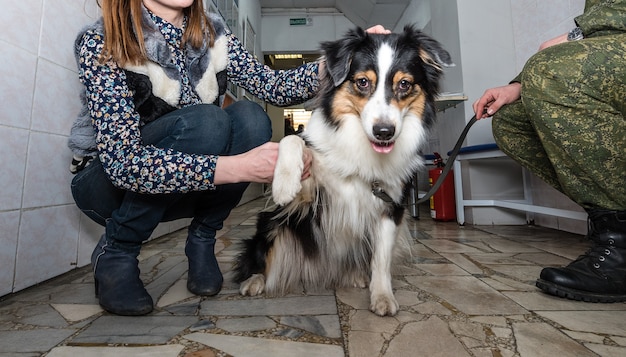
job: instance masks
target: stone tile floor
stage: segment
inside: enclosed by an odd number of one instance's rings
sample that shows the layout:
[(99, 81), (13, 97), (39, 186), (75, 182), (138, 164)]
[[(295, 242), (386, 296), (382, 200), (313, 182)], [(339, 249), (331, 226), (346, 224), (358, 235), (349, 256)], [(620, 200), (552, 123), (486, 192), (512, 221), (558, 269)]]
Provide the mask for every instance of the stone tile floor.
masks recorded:
[[(148, 242), (140, 255), (142, 278), (157, 304), (154, 312), (144, 317), (123, 317), (111, 315), (101, 310), (94, 295), (91, 267), (84, 267), (30, 289), (0, 299), (0, 356), (90, 357), (95, 356), (206, 357), (214, 356), (296, 357), (453, 356), (499, 357), (524, 356), (626, 356), (626, 304), (594, 304), (569, 301), (544, 295), (533, 286), (542, 266), (566, 264), (588, 247), (582, 236), (531, 226), (459, 226), (452, 222), (433, 222), (425, 211), (420, 220), (412, 220), (410, 225), (414, 236), (414, 259), (409, 265), (399, 267), (393, 285), (401, 308), (395, 317), (379, 317), (368, 311), (368, 293), (366, 289), (345, 289), (312, 294), (301, 293), (279, 298), (245, 298), (238, 295), (237, 286), (227, 281), (222, 292), (214, 298), (200, 298), (186, 291), (186, 259), (183, 251), (185, 230)], [(260, 199), (235, 208), (222, 231), (218, 257), (224, 271), (228, 272), (234, 253), (233, 242), (253, 235), (256, 214), (266, 203)]]

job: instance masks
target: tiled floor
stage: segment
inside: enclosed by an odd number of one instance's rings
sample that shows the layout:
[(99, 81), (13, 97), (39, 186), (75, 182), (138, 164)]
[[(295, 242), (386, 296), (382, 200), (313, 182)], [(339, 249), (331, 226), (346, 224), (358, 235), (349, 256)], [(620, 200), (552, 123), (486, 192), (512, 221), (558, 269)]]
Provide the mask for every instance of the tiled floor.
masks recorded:
[[(395, 317), (379, 317), (368, 311), (367, 289), (346, 289), (314, 295), (296, 294), (280, 298), (244, 298), (239, 296), (235, 285), (229, 282), (216, 298), (198, 298), (185, 289), (187, 264), (183, 250), (185, 231), (180, 231), (146, 244), (142, 251), (140, 267), (148, 290), (157, 302), (155, 311), (146, 317), (121, 317), (103, 313), (94, 296), (90, 267), (82, 268), (41, 285), (2, 299), (0, 303), (0, 356), (39, 356), (62, 357), (118, 356), (185, 357), (230, 356), (364, 357), (381, 356), (550, 356), (626, 356), (626, 304), (595, 304), (575, 302), (546, 296), (534, 288), (534, 281), (543, 266), (565, 264), (587, 248), (587, 243), (579, 236), (536, 227), (515, 226), (460, 227), (455, 223), (435, 222), (422, 213), (422, 219), (410, 222), (414, 237), (414, 259), (409, 265), (400, 267), (394, 278), (394, 288), (401, 310)], [(266, 203), (263, 199), (236, 208), (221, 233), (219, 259), (224, 271), (228, 270), (234, 253), (233, 242), (253, 235), (255, 215)]]

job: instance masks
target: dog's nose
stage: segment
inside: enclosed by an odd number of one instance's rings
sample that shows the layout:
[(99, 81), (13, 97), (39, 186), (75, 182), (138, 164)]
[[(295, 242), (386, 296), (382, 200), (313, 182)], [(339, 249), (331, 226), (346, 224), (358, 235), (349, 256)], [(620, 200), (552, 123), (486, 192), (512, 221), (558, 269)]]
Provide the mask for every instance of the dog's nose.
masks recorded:
[(377, 124), (373, 126), (373, 133), (374, 137), (378, 140), (385, 141), (390, 139), (394, 136), (395, 132), (395, 127), (394, 125), (386, 124)]

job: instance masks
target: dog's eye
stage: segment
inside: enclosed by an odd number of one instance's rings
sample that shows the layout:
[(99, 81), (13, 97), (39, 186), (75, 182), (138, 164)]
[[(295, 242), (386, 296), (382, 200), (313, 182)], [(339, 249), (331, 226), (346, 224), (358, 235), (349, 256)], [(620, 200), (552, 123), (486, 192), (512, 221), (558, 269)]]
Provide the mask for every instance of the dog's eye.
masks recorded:
[(412, 83), (407, 80), (401, 80), (398, 84), (398, 90), (401, 92), (406, 92), (410, 90), (412, 86)]
[(357, 78), (355, 82), (357, 86), (360, 90), (366, 90), (368, 89), (370, 85), (370, 81), (366, 78)]

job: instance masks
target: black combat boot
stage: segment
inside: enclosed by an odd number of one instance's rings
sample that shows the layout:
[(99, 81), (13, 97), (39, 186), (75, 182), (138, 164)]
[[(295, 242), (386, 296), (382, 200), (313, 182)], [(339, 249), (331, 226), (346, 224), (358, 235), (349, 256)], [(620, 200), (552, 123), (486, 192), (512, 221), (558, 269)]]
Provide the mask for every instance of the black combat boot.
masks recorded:
[(592, 246), (589, 250), (567, 266), (562, 268), (544, 268), (541, 273), (535, 285), (549, 294), (570, 299), (588, 302), (615, 302), (626, 301), (626, 211), (615, 211), (594, 209), (589, 211), (589, 231), (587, 236), (592, 242)]
[(215, 238), (201, 238), (189, 233), (186, 243), (185, 250), (189, 265), (187, 286), (188, 290), (194, 294), (202, 296), (212, 296), (218, 294), (221, 289), (223, 281), (223, 277), (221, 272), (214, 252), (214, 248), (216, 240)]
[(137, 257), (140, 250), (141, 244), (123, 243), (118, 242), (103, 235), (92, 254), (91, 259), (94, 274), (96, 295), (99, 299), (99, 304), (107, 311), (119, 315), (144, 315), (150, 313), (153, 309), (153, 300), (146, 290), (141, 280)]

